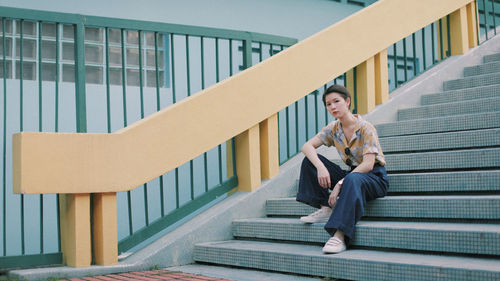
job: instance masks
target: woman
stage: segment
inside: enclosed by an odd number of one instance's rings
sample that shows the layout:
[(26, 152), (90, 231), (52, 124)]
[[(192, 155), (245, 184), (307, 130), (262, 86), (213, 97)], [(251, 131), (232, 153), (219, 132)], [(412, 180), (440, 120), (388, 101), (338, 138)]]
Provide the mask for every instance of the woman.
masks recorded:
[[(349, 111), (351, 98), (347, 89), (339, 85), (331, 85), (323, 95), (323, 102), (329, 113), (334, 117), (338, 119), (322, 129), (319, 133), (304, 144), (302, 150), (306, 157), (302, 162), (297, 200), (320, 210), (299, 219), (303, 222), (310, 223), (326, 222), (325, 229), (332, 236), (323, 248), (323, 253), (338, 253), (346, 250), (346, 246), (354, 237), (355, 225), (362, 216), (367, 201), (386, 195), (388, 186), (384, 155), (380, 146), (376, 131), (372, 124), (362, 119), (361, 115), (353, 114)], [(350, 172), (343, 170), (338, 166), (317, 153), (316, 148), (322, 145), (330, 146), (334, 145), (343, 160), (350, 168)]]

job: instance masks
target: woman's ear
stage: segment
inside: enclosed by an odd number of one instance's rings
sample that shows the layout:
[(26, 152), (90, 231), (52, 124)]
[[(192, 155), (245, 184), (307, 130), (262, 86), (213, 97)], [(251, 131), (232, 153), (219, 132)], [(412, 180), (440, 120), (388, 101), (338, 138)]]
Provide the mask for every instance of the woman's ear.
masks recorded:
[(347, 97), (346, 102), (348, 106), (349, 111), (351, 107), (351, 98), (349, 97)]

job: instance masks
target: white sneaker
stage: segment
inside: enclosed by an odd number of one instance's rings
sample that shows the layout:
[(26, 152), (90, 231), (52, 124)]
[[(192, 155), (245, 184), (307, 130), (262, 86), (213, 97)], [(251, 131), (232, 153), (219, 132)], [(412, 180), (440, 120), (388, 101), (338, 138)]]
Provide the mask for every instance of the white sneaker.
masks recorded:
[(314, 223), (327, 222), (330, 217), (332, 213), (332, 209), (328, 207), (324, 206), (318, 210), (311, 214), (307, 216), (300, 217), (300, 221), (306, 223)]
[(334, 254), (342, 252), (346, 250), (346, 246), (345, 242), (340, 239), (336, 237), (331, 237), (324, 246), (322, 250), (324, 254)]

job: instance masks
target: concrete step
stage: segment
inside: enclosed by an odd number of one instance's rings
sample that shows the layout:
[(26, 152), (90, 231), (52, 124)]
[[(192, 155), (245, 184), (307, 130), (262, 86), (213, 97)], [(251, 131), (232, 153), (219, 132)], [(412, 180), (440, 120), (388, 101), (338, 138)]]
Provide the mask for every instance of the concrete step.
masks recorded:
[(497, 97), (464, 101), (453, 102), (442, 104), (422, 106), (398, 110), (398, 120), (401, 121), (419, 119), (438, 117), (451, 116), (465, 114), (483, 113), (500, 111), (500, 94)]
[[(373, 221), (361, 221), (356, 224), (356, 235), (351, 244), (357, 246), (384, 248), (405, 249), (421, 251), (448, 252), (466, 254), (500, 255), (500, 225), (494, 224), (451, 223), (421, 222)], [(285, 241), (310, 242), (323, 244), (331, 237), (324, 229), (324, 223), (310, 224), (305, 224), (294, 218), (257, 218), (255, 219), (244, 219), (233, 221), (232, 228), (234, 237), (241, 239), (261, 239)]]
[(322, 254), (320, 245), (291, 244), (256, 241), (248, 241), (230, 240), (232, 241), (213, 242), (200, 244), (195, 247), (194, 256), (195, 261), (200, 262), (212, 263), (274, 271), (287, 272), (299, 274), (355, 280), (416, 280), (421, 281), (428, 280), (500, 280), (500, 259), (495, 259), (449, 256), (391, 252), (372, 250), (360, 250), (354, 249), (333, 255)]
[[(500, 192), (500, 170), (494, 170), (490, 171), (470, 171), (448, 172), (415, 173), (395, 174), (388, 174), (389, 184), (389, 194), (400, 193), (427, 193), (431, 192), (438, 193), (455, 193), (460, 192), (464, 193), (481, 192)], [(290, 196), (296, 196), (298, 189), (298, 179), (295, 184), (290, 189)]]
[(443, 82), (443, 87), (444, 91), (448, 91), (453, 90), (469, 88), (483, 86), (496, 84), (500, 84), (500, 73), (491, 73), (493, 74), (488, 74), (475, 76), (464, 78), (453, 80)]
[(415, 152), (439, 150), (475, 148), (482, 147), (500, 146), (500, 128), (493, 129), (489, 129), (472, 131), (465, 131), (442, 133), (429, 134), (424, 136), (420, 135), (401, 136), (391, 137), (384, 137), (379, 139), (384, 154), (399, 152)]
[(455, 102), (485, 98), (500, 97), (500, 85), (490, 85), (488, 86), (475, 87), (473, 88), (456, 90), (438, 93), (423, 95), (421, 99), (421, 105), (430, 105), (444, 103)]
[(496, 54), (488, 55), (483, 57), (483, 62), (485, 63), (489, 63), (493, 62), (500, 61), (500, 53), (498, 53)]
[(464, 171), (454, 172), (420, 173), (398, 174), (389, 174), (389, 193), (408, 193), (431, 192), (441, 192), (445, 193), (458, 192), (484, 192), (486, 191), (499, 193), (500, 189), (500, 170), (494, 170), (490, 171)]
[[(389, 154), (385, 156), (387, 162), (386, 167), (387, 171), (393, 173), (398, 172), (402, 172), (406, 173), (415, 171), (422, 172), (454, 171), (468, 169), (482, 169), (486, 168), (497, 169), (500, 167), (500, 148), (485, 148), (483, 149), (453, 150), (413, 153)], [(339, 159), (332, 159), (332, 162), (344, 169), (348, 171), (348, 167)]]
[(475, 149), (451, 151), (396, 154), (392, 154), (386, 155), (386, 169), (391, 172), (402, 171), (430, 171), (467, 169), (490, 168), (498, 168), (500, 165), (500, 148), (489, 148), (487, 149)]
[(411, 135), (435, 133), (470, 130), (496, 128), (500, 128), (500, 111), (495, 112), (472, 114), (467, 114), (455, 116), (442, 117), (438, 117), (426, 119), (401, 121), (375, 125), (379, 137)]
[(464, 76), (467, 77), (472, 76), (481, 75), (500, 72), (500, 61), (494, 61), (496, 62), (492, 62), (474, 66), (464, 68)]
[[(423, 196), (388, 196), (371, 201), (366, 205), (364, 216), (367, 217), (403, 218), (434, 219), (500, 219), (500, 195), (427, 195)], [(279, 198), (267, 200), (266, 207), (267, 216), (305, 216), (317, 210), (305, 204), (296, 201), (295, 198)]]

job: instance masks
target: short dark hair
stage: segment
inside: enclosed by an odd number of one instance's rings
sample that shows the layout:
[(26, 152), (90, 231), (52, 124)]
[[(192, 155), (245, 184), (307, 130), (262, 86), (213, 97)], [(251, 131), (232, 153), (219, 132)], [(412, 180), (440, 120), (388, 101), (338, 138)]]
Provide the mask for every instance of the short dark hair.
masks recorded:
[(352, 100), (349, 92), (345, 87), (340, 85), (335, 84), (328, 87), (323, 94), (322, 99), (323, 102), (326, 107), (326, 96), (331, 93), (336, 93), (343, 97), (345, 101), (348, 98)]

